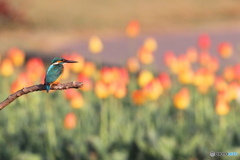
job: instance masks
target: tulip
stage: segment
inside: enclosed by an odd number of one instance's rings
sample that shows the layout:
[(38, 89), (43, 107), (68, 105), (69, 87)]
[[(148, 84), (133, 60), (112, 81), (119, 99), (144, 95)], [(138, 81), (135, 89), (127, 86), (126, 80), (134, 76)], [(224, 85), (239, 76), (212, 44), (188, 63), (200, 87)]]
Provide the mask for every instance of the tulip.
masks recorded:
[(144, 104), (146, 100), (144, 95), (142, 91), (143, 90), (136, 90), (132, 92), (132, 99), (134, 104), (138, 106), (143, 105)]
[(103, 45), (101, 39), (97, 36), (92, 36), (91, 38), (90, 36), (89, 45), (89, 49), (91, 53), (96, 54), (100, 53), (103, 49)]
[(157, 47), (157, 43), (155, 39), (151, 37), (149, 38), (148, 38), (144, 41), (144, 45), (143, 45), (145, 49), (146, 49), (151, 52), (152, 52), (156, 51)]
[(190, 94), (188, 89), (186, 88), (182, 88), (179, 92), (174, 95), (173, 100), (174, 106), (178, 109), (183, 110), (187, 108), (189, 106), (190, 102)]
[(185, 84), (191, 84), (193, 80), (194, 74), (191, 68), (189, 68), (184, 70), (178, 74), (178, 79), (180, 83)]
[(198, 41), (198, 45), (200, 49), (204, 50), (208, 50), (209, 49), (211, 45), (211, 41), (209, 35), (205, 34), (203, 34), (199, 36)]
[(222, 100), (218, 100), (216, 103), (215, 107), (215, 111), (217, 115), (222, 116), (228, 114), (230, 110), (230, 107), (226, 101)]
[(145, 65), (150, 64), (153, 62), (154, 56), (153, 58), (153, 53), (145, 48), (143, 46), (138, 52), (138, 57), (139, 61), (143, 64), (147, 64)]
[(172, 83), (170, 78), (168, 74), (163, 72), (161, 73), (160, 73), (158, 77), (161, 83), (162, 87), (166, 90), (169, 90), (167, 89), (171, 88)]
[(137, 36), (139, 34), (140, 30), (140, 25), (138, 21), (134, 20), (133, 20), (129, 22), (127, 26), (126, 31), (127, 36), (133, 38)]
[(236, 64), (234, 67), (234, 78), (240, 82), (240, 64)]
[(79, 93), (81, 92), (76, 92), (76, 94), (74, 94), (74, 95), (70, 100), (70, 104), (72, 108), (78, 109), (82, 107), (83, 107), (84, 103), (84, 100), (81, 94)]
[(42, 60), (43, 59), (37, 58), (32, 58), (28, 60), (26, 66), (26, 72), (28, 76), (29, 79), (34, 82), (38, 81), (43, 76), (41, 75), (45, 75), (45, 71), (44, 64)]
[(79, 54), (75, 52), (69, 55), (70, 57), (69, 59), (77, 61), (79, 63), (72, 63), (70, 66), (71, 71), (73, 71), (75, 73), (80, 73), (83, 69), (85, 61), (84, 57)]
[(0, 74), (5, 77), (8, 77), (12, 75), (14, 71), (13, 63), (12, 62), (9, 58), (5, 58), (5, 60), (4, 58), (0, 66)]
[(168, 52), (165, 52), (164, 57), (164, 61), (165, 63), (168, 67), (177, 62), (177, 58), (174, 53), (175, 52), (170, 51), (166, 51)]
[(215, 80), (215, 85), (214, 85), (216, 90), (219, 91), (226, 91), (228, 87), (228, 85), (226, 81), (221, 77), (217, 77)]
[(72, 112), (70, 113), (69, 113), (65, 116), (64, 121), (64, 127), (67, 129), (72, 129), (76, 128), (77, 123), (77, 119), (76, 115)]
[(85, 62), (83, 67), (82, 74), (83, 74), (89, 77), (94, 75), (95, 71), (96, 71), (96, 67), (94, 63), (92, 62)]
[(108, 87), (105, 83), (101, 81), (97, 81), (95, 85), (95, 86), (94, 90), (97, 97), (101, 99), (107, 98), (109, 96)]
[(206, 64), (206, 69), (207, 67), (209, 71), (213, 72), (217, 72), (219, 68), (219, 62), (217, 57), (211, 57), (209, 61), (210, 62)]
[(153, 79), (152, 81), (145, 86), (144, 86), (143, 90), (144, 96), (150, 100), (154, 100), (153, 101), (158, 99), (163, 92), (163, 88), (159, 80), (157, 79)]
[(171, 51), (167, 51), (164, 55), (164, 60), (165, 64), (169, 67), (172, 73), (177, 74), (179, 71), (179, 63), (177, 58), (173, 52)]
[(9, 48), (7, 55), (8, 53), (8, 56), (12, 61), (14, 65), (14, 66), (19, 67), (23, 65), (25, 58), (25, 53), (21, 50), (15, 47), (14, 47), (10, 49)]
[(110, 94), (114, 94), (115, 93), (117, 89), (119, 84), (117, 84), (121, 82), (115, 81), (112, 82), (108, 84), (107, 85), (108, 93)]
[(144, 71), (141, 71), (138, 77), (138, 84), (141, 88), (142, 87), (146, 85), (154, 78), (152, 72), (151, 72), (147, 70), (142, 70)]
[(209, 53), (205, 51), (203, 53), (202, 51), (199, 55), (199, 62), (201, 65), (202, 66), (207, 66), (211, 61), (211, 57)]
[(107, 84), (113, 82), (117, 77), (118, 72), (116, 71), (116, 67), (115, 69), (108, 67), (103, 67), (100, 72), (101, 80), (105, 83)]
[(116, 88), (115, 92), (113, 93), (114, 97), (119, 98), (117, 99), (121, 99), (126, 96), (127, 92), (127, 89), (125, 84), (120, 82), (118, 82)]
[(177, 59), (177, 63), (178, 69), (177, 70), (178, 72), (176, 73), (180, 73), (185, 70), (189, 70), (190, 66), (190, 63), (186, 56), (187, 55), (182, 55), (184, 54), (180, 55), (179, 55)]
[(235, 77), (234, 73), (235, 75), (234, 71), (234, 67), (230, 66), (228, 66), (224, 68), (223, 73), (223, 77), (229, 82), (233, 81)]
[(236, 82), (231, 82), (228, 86), (227, 90), (228, 96), (229, 101), (234, 100), (236, 100), (238, 96), (239, 86), (240, 85)]
[(201, 68), (199, 69), (195, 72), (194, 79), (194, 84), (197, 86), (204, 85), (209, 86), (213, 85), (215, 77), (214, 78), (214, 74), (207, 69), (205, 68)]
[(140, 67), (139, 63), (137, 59), (138, 58), (132, 57), (128, 59), (127, 62), (127, 67), (130, 72), (135, 73), (138, 71), (139, 71)]
[(196, 62), (198, 58), (198, 54), (196, 48), (191, 47), (189, 48), (188, 48), (186, 52), (186, 56), (190, 63), (191, 62), (192, 63)]
[(17, 80), (15, 80), (12, 84), (11, 89), (11, 93), (13, 93), (25, 87), (27, 87), (31, 85), (32, 85), (32, 83), (28, 78), (28, 77), (26, 73), (22, 73), (18, 76)]
[(90, 91), (92, 89), (93, 85), (91, 79), (84, 74), (79, 74), (78, 76), (78, 80), (79, 82), (83, 82), (84, 85), (81, 87), (81, 90), (86, 91)]
[(118, 71), (118, 76), (119, 76), (117, 80), (119, 81), (119, 80), (124, 84), (128, 84), (129, 82), (129, 76), (128, 72), (126, 68), (119, 68)]
[(77, 90), (71, 89), (66, 89), (68, 90), (64, 90), (64, 95), (67, 100), (69, 100), (73, 99), (74, 96), (79, 93)]
[(228, 58), (232, 55), (233, 49), (232, 45), (231, 44), (227, 42), (222, 42), (224, 43), (219, 44), (218, 49), (219, 55), (223, 58)]

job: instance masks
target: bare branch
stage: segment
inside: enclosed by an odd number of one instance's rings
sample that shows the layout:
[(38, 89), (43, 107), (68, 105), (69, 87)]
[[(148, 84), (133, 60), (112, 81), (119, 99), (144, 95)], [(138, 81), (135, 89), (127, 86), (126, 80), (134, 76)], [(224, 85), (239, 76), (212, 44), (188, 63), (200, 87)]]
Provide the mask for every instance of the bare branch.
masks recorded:
[[(8, 96), (8, 98), (4, 100), (4, 101), (0, 103), (0, 110), (2, 110), (4, 108), (16, 99), (21, 96), (25, 94), (26, 94), (37, 91), (41, 91), (46, 90), (46, 86), (42, 84), (38, 84), (40, 85), (35, 85), (28, 87), (26, 87)], [(81, 82), (68, 82), (70, 83), (58, 84), (53, 84), (50, 89), (53, 90), (63, 90), (73, 88), (77, 88), (75, 89), (82, 87), (83, 85), (83, 83)]]

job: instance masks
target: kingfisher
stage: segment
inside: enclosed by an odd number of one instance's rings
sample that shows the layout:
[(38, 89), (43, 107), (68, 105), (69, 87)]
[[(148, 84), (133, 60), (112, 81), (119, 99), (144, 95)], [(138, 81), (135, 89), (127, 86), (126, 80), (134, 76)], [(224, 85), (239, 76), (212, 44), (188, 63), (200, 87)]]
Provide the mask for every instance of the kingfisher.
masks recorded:
[(67, 60), (63, 58), (59, 57), (55, 57), (52, 61), (51, 64), (47, 70), (46, 75), (44, 81), (44, 85), (46, 85), (46, 89), (47, 93), (48, 93), (50, 89), (52, 84), (60, 83), (59, 82), (60, 78), (64, 70), (64, 68), (63, 64), (68, 63), (78, 63), (77, 61), (69, 60)]

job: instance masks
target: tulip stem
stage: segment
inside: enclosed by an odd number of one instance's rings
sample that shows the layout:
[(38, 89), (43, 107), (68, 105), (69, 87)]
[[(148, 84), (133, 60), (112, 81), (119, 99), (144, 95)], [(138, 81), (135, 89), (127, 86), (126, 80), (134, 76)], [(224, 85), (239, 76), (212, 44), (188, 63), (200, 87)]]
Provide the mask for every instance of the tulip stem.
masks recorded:
[[(8, 96), (8, 98), (1, 102), (0, 105), (0, 110), (2, 110), (4, 108), (19, 97), (25, 94), (26, 94), (37, 91), (41, 91), (46, 90), (46, 86), (42, 84), (37, 84), (39, 85), (34, 85), (29, 87), (25, 87), (22, 89)], [(73, 88), (77, 88), (75, 89), (82, 87), (83, 85), (83, 83), (81, 82), (68, 82), (70, 83), (58, 84), (53, 84), (50, 89), (53, 90), (63, 90)]]

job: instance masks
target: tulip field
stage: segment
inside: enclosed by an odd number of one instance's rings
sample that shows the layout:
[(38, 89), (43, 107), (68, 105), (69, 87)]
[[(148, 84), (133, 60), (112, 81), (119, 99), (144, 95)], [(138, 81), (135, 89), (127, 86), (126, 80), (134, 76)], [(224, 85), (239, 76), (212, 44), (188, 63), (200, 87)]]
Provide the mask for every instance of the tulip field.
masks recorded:
[[(18, 98), (0, 112), (0, 160), (187, 160), (203, 160), (211, 159), (209, 151), (222, 152), (236, 152), (240, 155), (240, 121), (238, 117), (240, 113), (240, 63), (222, 67), (222, 62), (238, 52), (230, 42), (223, 42), (218, 45), (216, 57), (210, 52), (211, 44), (211, 37), (207, 34), (201, 34), (197, 40), (197, 44), (186, 49), (185, 53), (179, 54), (172, 51), (167, 51), (163, 54), (166, 70), (153, 69), (154, 57), (159, 46), (154, 38), (148, 38), (144, 41), (142, 46), (138, 46), (135, 56), (128, 58), (123, 66), (106, 65), (102, 63), (100, 58), (94, 58), (104, 54), (104, 44), (99, 36), (94, 36), (89, 39), (89, 49), (92, 54), (93, 60), (87, 60), (79, 53), (62, 53), (61, 57), (79, 62), (72, 64), (65, 64), (65, 69), (60, 82), (80, 81), (84, 83), (83, 88), (58, 91), (53, 91), (49, 93), (45, 91), (33, 92)], [(46, 71), (51, 61), (44, 61), (39, 57), (26, 58), (25, 51), (16, 47), (11, 47), (0, 57), (0, 83), (1, 89), (0, 96), (2, 101), (11, 94), (27, 86), (43, 83)], [(139, 25), (137, 21), (131, 21), (126, 30), (127, 35), (133, 42), (139, 34)], [(219, 159), (239, 159), (238, 156), (229, 157), (223, 156)]]

